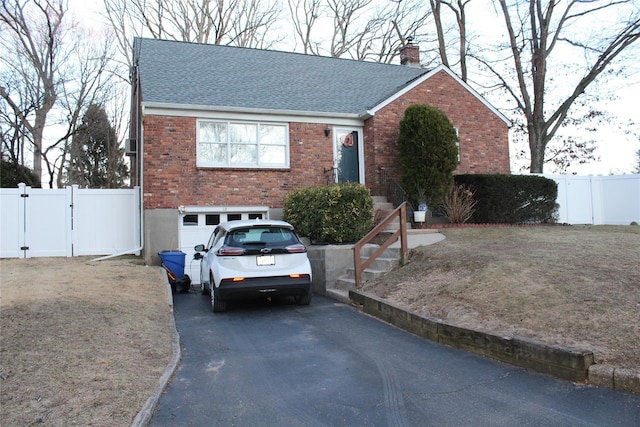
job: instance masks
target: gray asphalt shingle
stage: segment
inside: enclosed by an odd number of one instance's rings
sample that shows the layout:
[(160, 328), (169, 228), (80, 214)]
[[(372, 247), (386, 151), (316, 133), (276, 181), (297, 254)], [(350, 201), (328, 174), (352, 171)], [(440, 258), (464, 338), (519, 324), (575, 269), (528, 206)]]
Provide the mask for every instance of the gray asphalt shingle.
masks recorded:
[(348, 114), (361, 114), (378, 104), (428, 71), (418, 68), (275, 51), (140, 38), (134, 41), (144, 102), (223, 107)]

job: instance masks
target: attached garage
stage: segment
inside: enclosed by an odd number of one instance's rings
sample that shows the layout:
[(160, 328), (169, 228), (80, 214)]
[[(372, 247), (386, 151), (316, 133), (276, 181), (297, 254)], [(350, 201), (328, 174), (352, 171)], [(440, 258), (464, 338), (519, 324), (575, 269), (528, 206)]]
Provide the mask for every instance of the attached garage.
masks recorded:
[(185, 274), (189, 275), (193, 284), (200, 284), (199, 269), (199, 261), (194, 260), (194, 252), (193, 248), (198, 244), (206, 244), (211, 234), (217, 225), (222, 222), (234, 220), (261, 219), (269, 219), (268, 214), (269, 210), (268, 206), (229, 206), (207, 207), (191, 206), (181, 207), (179, 209), (179, 249), (186, 254), (185, 261)]

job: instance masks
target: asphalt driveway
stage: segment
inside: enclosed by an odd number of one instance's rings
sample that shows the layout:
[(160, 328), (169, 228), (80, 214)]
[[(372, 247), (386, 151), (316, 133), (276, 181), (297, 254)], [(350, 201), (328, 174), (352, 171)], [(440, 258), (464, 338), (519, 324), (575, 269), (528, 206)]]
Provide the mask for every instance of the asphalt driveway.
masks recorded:
[(637, 425), (640, 415), (640, 396), (609, 389), (573, 384), (427, 341), (371, 318), (346, 305), (316, 295), (309, 307), (300, 307), (288, 301), (261, 302), (233, 305), (227, 313), (213, 314), (207, 297), (191, 293), (174, 295), (175, 320), (181, 338), (182, 360), (160, 401), (149, 425), (154, 426), (272, 426), (408, 426), (447, 425), (626, 426)]

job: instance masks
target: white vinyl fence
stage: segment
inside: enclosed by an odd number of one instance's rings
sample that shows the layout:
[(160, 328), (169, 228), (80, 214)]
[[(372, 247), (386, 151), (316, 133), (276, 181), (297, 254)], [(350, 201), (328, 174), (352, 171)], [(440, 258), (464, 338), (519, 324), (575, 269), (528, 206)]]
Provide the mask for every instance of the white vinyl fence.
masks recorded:
[(547, 178), (552, 179), (558, 184), (558, 192), (557, 201), (559, 205), (559, 215), (558, 222), (570, 224), (617, 225), (628, 225), (632, 222), (640, 223), (640, 174), (631, 175), (597, 176), (551, 175), (542, 175)]
[[(141, 207), (140, 188), (128, 189), (80, 189), (76, 186), (59, 189), (35, 189), (21, 184), (17, 189), (0, 189), (0, 258), (18, 257), (23, 258), (35, 257), (108, 255), (130, 252), (138, 253), (142, 246), (141, 235)], [(640, 224), (640, 175), (602, 176), (544, 175), (558, 184), (559, 222), (571, 224), (596, 224), (627, 225), (634, 221)]]
[(18, 257), (23, 258), (37, 257), (106, 255), (135, 250), (139, 251), (141, 247), (140, 218), (140, 187), (129, 189), (80, 189), (76, 186), (68, 187), (64, 189), (36, 189), (20, 184), (17, 189), (0, 188), (0, 258)]

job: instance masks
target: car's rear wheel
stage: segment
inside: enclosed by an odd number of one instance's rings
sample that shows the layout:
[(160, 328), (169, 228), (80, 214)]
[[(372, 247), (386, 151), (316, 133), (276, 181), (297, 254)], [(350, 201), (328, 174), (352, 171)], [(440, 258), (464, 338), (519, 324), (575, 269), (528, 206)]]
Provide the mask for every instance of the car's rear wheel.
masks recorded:
[(222, 312), (226, 311), (227, 307), (227, 302), (220, 299), (217, 292), (215, 292), (215, 283), (212, 276), (209, 283), (211, 299), (212, 309), (214, 313)]
[(301, 305), (309, 305), (311, 301), (312, 297), (312, 293), (310, 290), (307, 294), (300, 296), (296, 296), (294, 297), (296, 304)]

